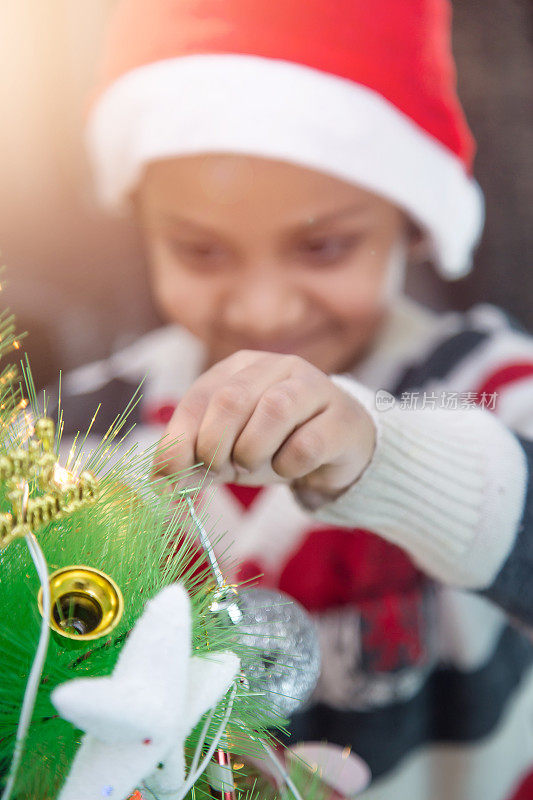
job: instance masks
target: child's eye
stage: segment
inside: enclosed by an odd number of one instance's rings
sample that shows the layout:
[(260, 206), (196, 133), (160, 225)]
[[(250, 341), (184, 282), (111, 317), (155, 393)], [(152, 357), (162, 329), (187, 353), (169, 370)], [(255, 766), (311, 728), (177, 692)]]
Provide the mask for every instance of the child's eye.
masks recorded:
[(199, 241), (197, 242), (172, 240), (168, 242), (168, 247), (175, 256), (181, 260), (199, 265), (208, 266), (214, 266), (222, 262), (226, 255), (224, 249), (217, 245), (212, 243)]
[(338, 262), (347, 256), (353, 249), (357, 241), (358, 236), (336, 235), (334, 236), (324, 236), (306, 240), (299, 245), (299, 254), (307, 261), (317, 264), (329, 264)]

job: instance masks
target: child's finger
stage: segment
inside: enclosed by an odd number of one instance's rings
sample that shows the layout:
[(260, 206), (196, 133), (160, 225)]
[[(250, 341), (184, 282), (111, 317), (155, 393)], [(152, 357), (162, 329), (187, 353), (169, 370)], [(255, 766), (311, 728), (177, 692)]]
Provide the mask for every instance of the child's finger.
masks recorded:
[(336, 414), (335, 409), (329, 408), (297, 428), (281, 447), (272, 460), (272, 467), (276, 473), (286, 480), (294, 480), (310, 473), (332, 460), (337, 454), (340, 448), (341, 430)]
[(156, 458), (156, 463), (159, 470), (165, 473), (175, 472), (186, 469), (197, 463), (195, 455), (195, 444), (197, 431), (208, 401), (208, 394), (200, 389), (183, 398), (180, 402), (169, 424), (164, 441), (172, 443), (163, 448)]
[(265, 463), (270, 464), (272, 457), (291, 433), (304, 422), (325, 409), (329, 399), (329, 393), (326, 381), (311, 381), (300, 378), (289, 378), (267, 388), (260, 398), (248, 422), (235, 443), (231, 457), (234, 463), (250, 472), (258, 471)]
[(236, 441), (247, 424), (264, 392), (274, 385), (286, 379), (295, 368), (295, 360), (290, 357), (283, 357), (261, 353), (253, 364), (241, 369), (215, 388), (210, 398), (198, 431), (195, 453), (198, 459), (211, 466), (213, 470), (219, 472), (231, 463), (232, 452)]
[(247, 351), (242, 351), (232, 357), (216, 364), (200, 376), (183, 396), (176, 409), (168, 426), (165, 438), (167, 445), (165, 451), (156, 456), (155, 462), (156, 470), (163, 473), (176, 472), (190, 467), (197, 463), (196, 444), (198, 431), (206, 409), (214, 391), (232, 370), (252, 362), (257, 358), (257, 354)]
[(272, 460), (272, 469), (281, 477), (292, 482), (304, 479), (309, 488), (319, 490), (333, 496), (353, 483), (362, 473), (369, 464), (374, 452), (376, 440), (375, 427), (372, 421), (362, 409), (355, 409), (348, 404), (342, 402), (329, 405), (327, 409), (297, 429), (286, 441)]

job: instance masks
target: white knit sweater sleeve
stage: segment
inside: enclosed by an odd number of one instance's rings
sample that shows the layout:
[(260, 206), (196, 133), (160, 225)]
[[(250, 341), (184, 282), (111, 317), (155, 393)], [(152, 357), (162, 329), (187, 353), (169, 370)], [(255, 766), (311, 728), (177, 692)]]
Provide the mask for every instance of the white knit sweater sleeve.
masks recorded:
[(352, 378), (334, 375), (333, 381), (365, 407), (376, 425), (377, 443), (372, 460), (361, 477), (338, 498), (319, 507), (313, 513), (319, 520), (341, 526), (367, 529), (402, 547), (427, 574), (447, 584), (473, 589), (483, 589), (491, 584), (513, 546), (522, 514), (527, 480), (527, 467), (524, 453), (516, 437), (489, 411), (478, 408), (454, 410), (428, 408), (419, 410), (402, 409), (397, 403), (387, 411), (377, 411), (373, 393)]

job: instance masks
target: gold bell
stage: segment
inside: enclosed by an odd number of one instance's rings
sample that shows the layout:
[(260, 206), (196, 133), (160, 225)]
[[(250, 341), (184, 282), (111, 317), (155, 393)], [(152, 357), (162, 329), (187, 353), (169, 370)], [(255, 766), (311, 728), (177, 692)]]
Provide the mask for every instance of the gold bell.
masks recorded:
[[(111, 633), (118, 624), (123, 614), (124, 604), (122, 593), (114, 581), (106, 574), (90, 567), (78, 565), (61, 568), (50, 575), (49, 580), (51, 596), (51, 607), (50, 626), (57, 633), (66, 638), (80, 642), (98, 639)], [(42, 598), (42, 588), (38, 595), (39, 610), (43, 615)]]

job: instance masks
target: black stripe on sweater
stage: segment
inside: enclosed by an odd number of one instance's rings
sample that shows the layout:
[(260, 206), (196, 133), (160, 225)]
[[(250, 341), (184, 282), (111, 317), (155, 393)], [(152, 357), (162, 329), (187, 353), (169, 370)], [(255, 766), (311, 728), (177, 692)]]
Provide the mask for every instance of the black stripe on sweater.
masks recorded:
[(460, 332), (440, 343), (423, 362), (412, 366), (408, 368), (392, 391), (394, 395), (399, 396), (404, 392), (410, 391), (423, 385), (430, 380), (437, 379), (443, 379), (464, 358), (469, 355), (486, 340), (490, 337), (490, 332), (468, 329)]
[(528, 440), (518, 437), (528, 462), (528, 482), (526, 493), (524, 512), (514, 545), (509, 555), (492, 585), (481, 593), (496, 603), (519, 620), (533, 626), (533, 441)]
[(529, 665), (533, 663), (533, 644), (514, 628), (508, 626), (504, 631), (490, 660), (477, 670), (465, 671), (448, 667), (436, 668), (413, 699), (369, 711), (343, 711), (321, 704), (293, 717), (288, 742), (292, 743), (303, 740), (327, 741), (344, 746), (348, 745), (369, 764), (374, 778), (382, 776), (398, 764), (400, 760), (418, 746), (439, 742), (458, 743), (475, 742), (490, 733), (498, 723), (512, 694), (519, 685)]

